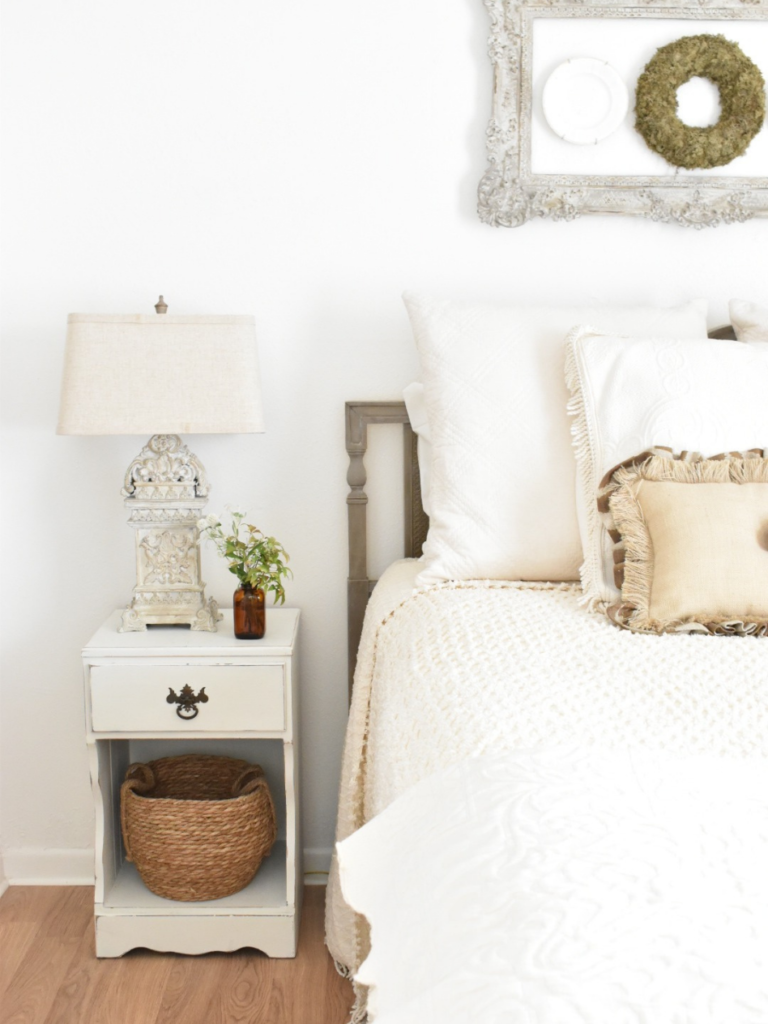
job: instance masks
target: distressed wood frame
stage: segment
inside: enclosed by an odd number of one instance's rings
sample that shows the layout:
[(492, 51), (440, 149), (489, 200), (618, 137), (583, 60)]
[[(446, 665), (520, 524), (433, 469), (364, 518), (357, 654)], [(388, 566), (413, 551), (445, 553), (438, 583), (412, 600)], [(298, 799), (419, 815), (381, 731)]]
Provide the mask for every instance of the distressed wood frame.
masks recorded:
[(417, 438), (411, 427), (404, 401), (357, 402), (351, 401), (345, 405), (346, 431), (346, 447), (349, 459), (347, 478), (350, 490), (347, 496), (349, 553), (348, 598), (348, 651), (349, 691), (351, 695), (354, 670), (367, 602), (376, 582), (368, 577), (367, 540), (367, 508), (368, 498), (364, 490), (367, 477), (364, 459), (367, 448), (367, 429), (370, 424), (401, 424), (403, 428), (404, 515), (404, 557), (419, 557), (428, 530), (428, 520), (422, 506), (417, 449)]
[(481, 220), (493, 226), (515, 227), (537, 217), (568, 221), (585, 214), (622, 214), (698, 228), (768, 216), (768, 177), (737, 177), (722, 175), (692, 175), (680, 172), (674, 176), (607, 176), (536, 174), (531, 173), (532, 61), (533, 23), (536, 18), (619, 18), (715, 20), (768, 20), (767, 0), (634, 0), (576, 0), (484, 0), (491, 22), (489, 49), (494, 77), (492, 113), (487, 132), (488, 167), (478, 188), (478, 212)]

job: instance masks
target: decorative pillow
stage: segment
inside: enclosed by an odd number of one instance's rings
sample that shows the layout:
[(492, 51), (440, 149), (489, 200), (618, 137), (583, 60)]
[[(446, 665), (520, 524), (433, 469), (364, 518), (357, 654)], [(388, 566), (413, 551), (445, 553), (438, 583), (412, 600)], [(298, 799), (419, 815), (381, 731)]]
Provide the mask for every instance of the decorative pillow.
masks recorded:
[(563, 377), (563, 340), (572, 325), (590, 319), (604, 330), (641, 336), (652, 333), (662, 337), (706, 337), (706, 304), (700, 301), (669, 310), (646, 307), (499, 307), (446, 302), (406, 292), (405, 299), (420, 357), (425, 399), (432, 444), (430, 528), (418, 585), (449, 579), (483, 578), (561, 580), (576, 579), (582, 556), (575, 502), (575, 474), (566, 413), (567, 393)]
[(762, 306), (742, 300), (732, 300), (729, 304), (729, 312), (732, 325), (739, 341), (746, 342), (768, 342), (768, 307)]
[(581, 574), (585, 597), (591, 607), (603, 610), (619, 598), (613, 579), (613, 545), (601, 523), (594, 500), (605, 472), (638, 452), (647, 450), (663, 441), (679, 451), (744, 451), (755, 445), (768, 446), (768, 344), (743, 345), (732, 340), (642, 340), (601, 336), (589, 327), (577, 327), (566, 341), (566, 376), (572, 396), (568, 411), (575, 417), (572, 427), (578, 478), (577, 502), (584, 556)]
[(759, 450), (704, 458), (695, 452), (675, 457), (669, 450), (656, 450), (633, 458), (610, 474), (601, 489), (597, 503), (615, 540), (615, 582), (621, 589), (621, 601), (608, 609), (609, 616), (620, 625), (639, 632), (697, 631), (710, 633), (768, 635), (768, 451)]
[(427, 416), (423, 385), (419, 382), (413, 382), (404, 389), (403, 396), (411, 427), (417, 436), (417, 446), (422, 507), (427, 516), (431, 515), (431, 499), (430, 495), (432, 450), (431, 437)]

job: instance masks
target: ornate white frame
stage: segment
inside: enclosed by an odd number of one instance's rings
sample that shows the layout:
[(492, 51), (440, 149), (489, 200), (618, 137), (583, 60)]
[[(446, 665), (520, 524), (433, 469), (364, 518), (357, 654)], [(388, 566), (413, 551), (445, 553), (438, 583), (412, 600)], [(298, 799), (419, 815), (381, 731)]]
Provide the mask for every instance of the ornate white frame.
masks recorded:
[(768, 0), (636, 0), (634, 7), (623, 0), (483, 0), (491, 18), (489, 52), (494, 72), (493, 107), (487, 134), (488, 167), (478, 188), (478, 212), (481, 220), (493, 226), (516, 227), (537, 216), (570, 221), (583, 214), (626, 214), (698, 228), (768, 216), (768, 177), (691, 176), (684, 173), (669, 177), (532, 174), (531, 169), (532, 63), (533, 22), (536, 17), (559, 18), (666, 18), (720, 20), (768, 20)]

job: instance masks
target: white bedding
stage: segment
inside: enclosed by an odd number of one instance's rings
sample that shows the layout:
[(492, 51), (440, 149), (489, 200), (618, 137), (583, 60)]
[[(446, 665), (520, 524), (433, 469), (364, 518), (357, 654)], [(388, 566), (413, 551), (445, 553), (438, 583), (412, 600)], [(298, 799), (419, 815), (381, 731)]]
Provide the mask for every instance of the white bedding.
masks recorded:
[(356, 976), (369, 987), (368, 1010), (374, 1024), (717, 1024), (766, 1024), (768, 1013), (768, 765), (764, 760), (554, 748), (475, 759), (438, 772), (409, 791), (338, 847), (344, 893), (372, 925), (373, 949)]
[[(343, 763), (336, 839), (343, 840), (387, 807), (408, 788), (438, 770), (477, 755), (552, 746), (648, 750), (742, 758), (750, 756), (768, 757), (768, 642), (759, 639), (636, 635), (615, 628), (603, 617), (588, 613), (579, 603), (580, 591), (575, 584), (473, 583), (448, 584), (413, 593), (416, 563), (402, 560), (386, 571), (371, 598), (361, 641)], [(355, 971), (369, 952), (366, 923), (344, 903), (334, 863), (328, 889), (326, 931), (328, 945), (337, 962)]]

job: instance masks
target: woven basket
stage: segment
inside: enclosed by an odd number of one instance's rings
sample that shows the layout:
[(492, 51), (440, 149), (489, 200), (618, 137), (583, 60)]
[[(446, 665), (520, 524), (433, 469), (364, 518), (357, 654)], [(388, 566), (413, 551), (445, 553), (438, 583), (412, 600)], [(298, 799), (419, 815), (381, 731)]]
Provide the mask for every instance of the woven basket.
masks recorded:
[(134, 862), (146, 886), (159, 896), (180, 901), (214, 900), (238, 892), (250, 883), (265, 856), (271, 851), (276, 835), (275, 809), (262, 767), (229, 757), (205, 755), (183, 755), (130, 765), (121, 788), (121, 823), (127, 859)]

